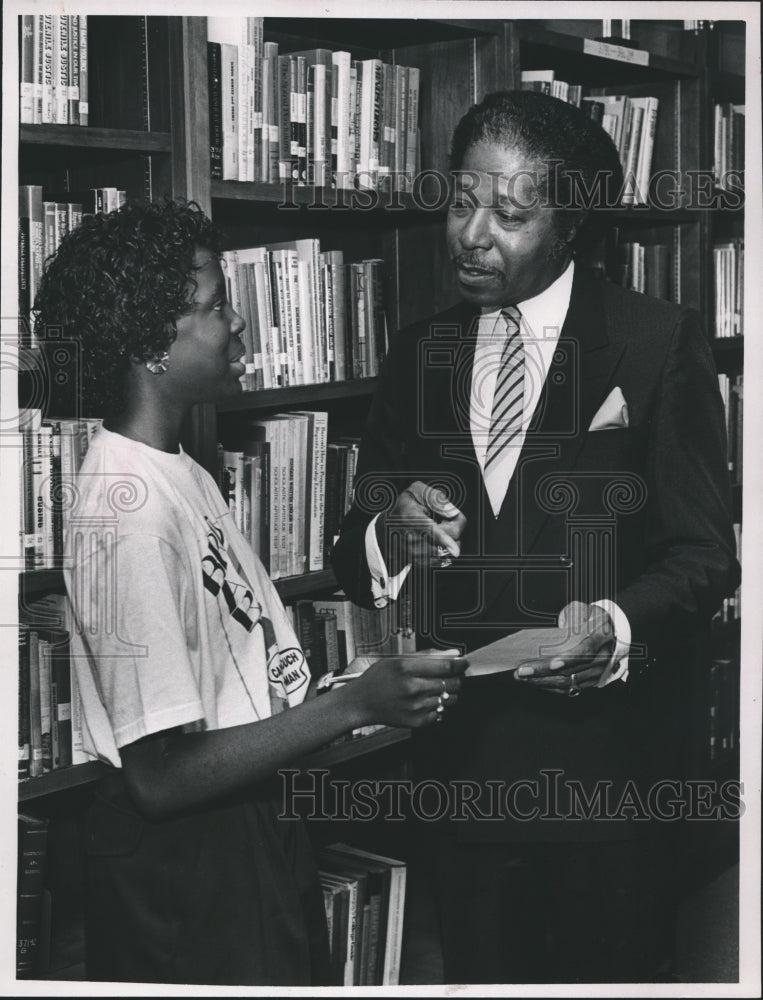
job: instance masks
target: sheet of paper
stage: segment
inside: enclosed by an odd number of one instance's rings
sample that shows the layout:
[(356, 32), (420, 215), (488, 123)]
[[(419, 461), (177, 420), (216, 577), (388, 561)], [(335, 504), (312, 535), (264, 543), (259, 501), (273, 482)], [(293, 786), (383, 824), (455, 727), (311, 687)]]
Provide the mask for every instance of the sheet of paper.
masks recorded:
[(555, 650), (569, 639), (568, 628), (558, 627), (524, 629), (468, 653), (469, 666), (464, 676), (469, 677), (476, 677), (498, 672), (515, 670), (525, 661), (555, 655)]

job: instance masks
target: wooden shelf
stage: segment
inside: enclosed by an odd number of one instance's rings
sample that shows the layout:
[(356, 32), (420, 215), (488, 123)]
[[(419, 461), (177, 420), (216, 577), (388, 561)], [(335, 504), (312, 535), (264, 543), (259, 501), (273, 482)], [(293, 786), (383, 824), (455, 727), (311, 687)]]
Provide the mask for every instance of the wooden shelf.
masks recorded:
[(295, 386), (283, 388), (256, 390), (241, 393), (217, 404), (217, 412), (248, 411), (268, 410), (280, 407), (293, 408), (308, 403), (317, 405), (330, 400), (369, 396), (374, 392), (377, 381), (376, 377), (335, 382)]
[(368, 754), (377, 752), (410, 739), (411, 731), (407, 729), (386, 727), (370, 735), (328, 746), (307, 756), (290, 766), (302, 770), (326, 767), (330, 768), (347, 761), (355, 760)]
[(59, 569), (41, 569), (39, 570), (24, 571), (20, 573), (19, 589), (20, 597), (22, 601), (49, 593), (63, 591), (64, 587), (63, 571)]
[(20, 802), (27, 802), (49, 796), (61, 792), (88, 785), (97, 781), (108, 771), (108, 766), (98, 761), (93, 761), (87, 763), (54, 770), (37, 778), (33, 778), (20, 782), (18, 796)]
[(322, 46), (331, 48), (378, 52), (404, 46), (451, 41), (488, 33), (479, 21), (440, 19), (402, 18), (276, 17), (268, 16), (265, 23), (266, 39), (279, 40), (281, 51), (288, 52), (290, 40), (294, 41), (292, 48), (304, 48), (306, 39), (310, 40), (311, 47)]
[(275, 204), (283, 211), (296, 211), (303, 208), (319, 211), (340, 210), (401, 212), (418, 210), (419, 206), (410, 193), (389, 190), (383, 187), (378, 190), (321, 188), (307, 185), (290, 185), (253, 182), (211, 180), (211, 196), (214, 201), (244, 201), (258, 203)]
[[(370, 735), (328, 746), (287, 766), (302, 770), (329, 767), (366, 756), (410, 739), (410, 730), (387, 727)], [(18, 799), (20, 803), (41, 799), (61, 792), (84, 787), (96, 782), (107, 773), (109, 766), (98, 761), (87, 763), (52, 771), (40, 777), (19, 782)]]
[(20, 126), (20, 144), (65, 147), (98, 150), (106, 149), (142, 154), (170, 153), (171, 149), (171, 138), (169, 133), (99, 128), (84, 126), (50, 125), (35, 125), (25, 124)]
[(711, 340), (711, 347), (714, 354), (721, 355), (732, 353), (744, 353), (744, 336), (727, 337), (715, 338)]
[(561, 73), (577, 73), (577, 78), (570, 77), (568, 82), (586, 84), (595, 83), (603, 76), (611, 83), (637, 82), (642, 80), (696, 78), (699, 72), (694, 64), (655, 54), (642, 49), (635, 49), (647, 59), (647, 64), (631, 61), (624, 56), (618, 59), (618, 48), (628, 48), (610, 45), (613, 55), (609, 56), (585, 50), (603, 43), (551, 30), (530, 26), (518, 21), (516, 28), (522, 51), (522, 69), (550, 68), (542, 65), (544, 59)]
[(704, 214), (702, 210), (676, 209), (664, 210), (648, 205), (634, 205), (616, 209), (611, 212), (609, 217), (611, 221), (620, 224), (627, 224), (649, 226), (687, 224), (700, 222)]
[(316, 571), (305, 574), (275, 580), (274, 585), (283, 601), (315, 594), (318, 591), (336, 588), (338, 584), (331, 568), (320, 571)]

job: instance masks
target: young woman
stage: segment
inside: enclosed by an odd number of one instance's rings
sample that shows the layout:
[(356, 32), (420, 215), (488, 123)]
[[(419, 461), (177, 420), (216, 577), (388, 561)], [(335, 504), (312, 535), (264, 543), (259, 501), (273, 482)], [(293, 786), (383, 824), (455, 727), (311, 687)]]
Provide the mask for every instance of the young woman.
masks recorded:
[(379, 660), (358, 679), (319, 697), (308, 697), (310, 672), (271, 580), (238, 530), (213, 480), (180, 446), (181, 428), (193, 404), (213, 402), (240, 392), (243, 322), (227, 299), (216, 230), (196, 205), (168, 201), (91, 217), (66, 238), (47, 267), (37, 302), (39, 333), (54, 325), (81, 344), (83, 400), (88, 412), (105, 417), (84, 458), (68, 523), (66, 582), (74, 617), (71, 653), (82, 700), (85, 749), (111, 766), (89, 814), (86, 845), (87, 976), (98, 980), (189, 983), (306, 985), (328, 983), (327, 939), (322, 899), (304, 830), (299, 823), (279, 821), (278, 768), (362, 724), (379, 723), (413, 728), (435, 721), (455, 701), (465, 661), (439, 656)]

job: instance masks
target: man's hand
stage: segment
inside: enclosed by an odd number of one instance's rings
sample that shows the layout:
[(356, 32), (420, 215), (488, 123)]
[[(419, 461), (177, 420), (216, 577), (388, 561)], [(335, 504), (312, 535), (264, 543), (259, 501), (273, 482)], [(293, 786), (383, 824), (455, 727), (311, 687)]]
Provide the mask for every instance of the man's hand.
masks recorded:
[(560, 613), (558, 626), (568, 628), (568, 639), (547, 657), (525, 662), (516, 672), (514, 677), (557, 694), (572, 695), (582, 690), (597, 687), (602, 676), (609, 664), (615, 647), (614, 629), (610, 616), (600, 607), (572, 601)]
[(431, 487), (420, 481), (416, 481), (400, 493), (392, 510), (378, 518), (376, 525), (377, 538), (380, 550), (391, 573), (396, 575), (407, 563), (418, 567), (441, 564), (443, 559), (457, 558), (460, 553), (459, 541), (466, 524), (466, 519), (459, 509), (448, 500), (441, 490)]

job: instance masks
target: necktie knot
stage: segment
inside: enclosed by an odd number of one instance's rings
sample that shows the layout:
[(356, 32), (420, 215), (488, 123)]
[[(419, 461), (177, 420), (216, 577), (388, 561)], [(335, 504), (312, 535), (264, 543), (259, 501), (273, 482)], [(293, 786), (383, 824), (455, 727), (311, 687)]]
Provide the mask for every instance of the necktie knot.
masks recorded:
[(508, 327), (510, 328), (515, 325), (518, 327), (521, 319), (521, 313), (516, 305), (510, 305), (505, 307), (500, 311)]

